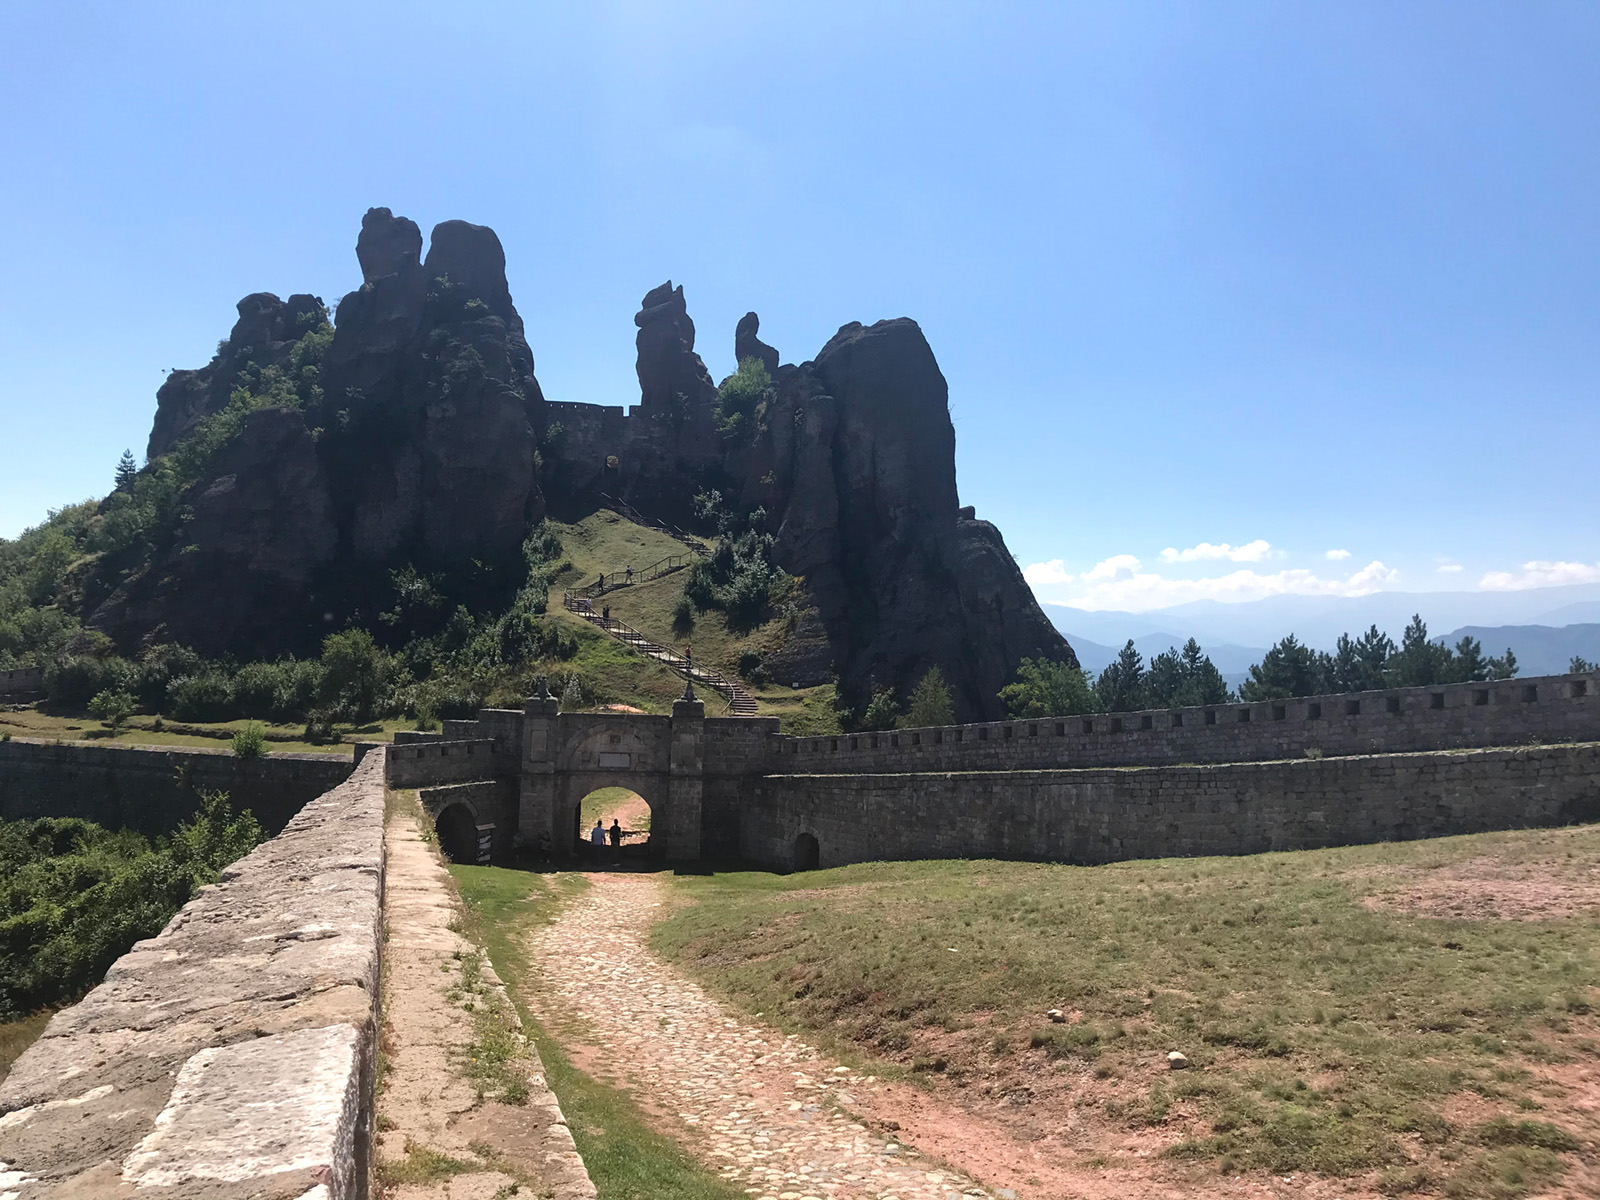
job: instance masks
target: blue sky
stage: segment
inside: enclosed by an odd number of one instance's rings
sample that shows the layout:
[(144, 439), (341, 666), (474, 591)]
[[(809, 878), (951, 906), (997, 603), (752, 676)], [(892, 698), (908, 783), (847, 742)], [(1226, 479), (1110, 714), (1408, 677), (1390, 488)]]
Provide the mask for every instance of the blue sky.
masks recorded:
[(921, 323), (950, 382), (962, 498), (1000, 526), (1042, 598), (1117, 608), (1278, 593), (1519, 586), (1600, 580), (1600, 493), (1593, 485), (1600, 406), (1600, 7), (1593, 4), (630, 4), (380, 5), (50, 4), (13, 0), (0, 10), (0, 218), (8, 235), (0, 273), (0, 536), (12, 536), (54, 506), (104, 492), (123, 447), (142, 452), (163, 370), (204, 363), (248, 291), (314, 291), (331, 303), (360, 282), (352, 247), (365, 208), (385, 204), (422, 224), (463, 217), (497, 229), (547, 396), (605, 403), (635, 402), (631, 317), (645, 291), (669, 277), (683, 285), (713, 375), (731, 371), (733, 324), (751, 307), (787, 361), (810, 357), (842, 322), (910, 315)]

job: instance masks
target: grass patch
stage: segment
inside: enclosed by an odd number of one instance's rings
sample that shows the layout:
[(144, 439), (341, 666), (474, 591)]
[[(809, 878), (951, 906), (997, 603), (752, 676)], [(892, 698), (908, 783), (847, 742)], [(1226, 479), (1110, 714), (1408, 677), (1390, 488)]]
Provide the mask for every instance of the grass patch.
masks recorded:
[[(869, 864), (783, 877), (754, 872), (679, 877), (674, 884), (692, 903), (672, 909), (652, 934), (657, 949), (745, 1008), (832, 1047), (872, 1048), (928, 1077), (934, 1050), (949, 1060), (941, 1074), (958, 1081), (994, 1068), (1038, 1080), (1054, 1059), (1076, 1060), (1102, 1082), (1103, 1112), (1130, 1127), (1167, 1124), (1186, 1136), (1171, 1153), (1247, 1169), (1348, 1174), (1393, 1167), (1398, 1188), (1416, 1140), (1458, 1196), (1503, 1196), (1541, 1185), (1581, 1143), (1558, 1123), (1507, 1119), (1478, 1128), (1454, 1126), (1440, 1115), (1447, 1097), (1472, 1090), (1508, 1108), (1550, 1105), (1533, 1065), (1575, 1057), (1594, 1030), (1571, 1014), (1594, 1004), (1600, 979), (1600, 924), (1589, 915), (1540, 921), (1442, 921), (1375, 909), (1362, 902), (1384, 879), (1480, 858), (1583, 871), (1600, 857), (1600, 826), (1235, 858), (1155, 860), (1091, 867), (982, 861)], [(1154, 1076), (1171, 1048), (1188, 1054), (1190, 1071)], [(1052, 1007), (1073, 1013), (1071, 1023), (1044, 1023)]]
[(466, 904), (474, 938), (487, 947), (490, 958), (516, 1004), (525, 1030), (542, 1057), (547, 1080), (561, 1105), (601, 1200), (744, 1200), (744, 1192), (695, 1161), (681, 1146), (648, 1127), (635, 1103), (625, 1093), (598, 1082), (576, 1069), (554, 1040), (528, 1013), (524, 995), (531, 982), (524, 940), (534, 928), (552, 918), (570, 897), (590, 886), (575, 874), (539, 875), (502, 868), (453, 865), (449, 869)]
[(411, 1184), (426, 1184), (440, 1181), (456, 1175), (481, 1169), (472, 1164), (417, 1144), (407, 1139), (405, 1156), (397, 1159), (383, 1159), (376, 1165), (375, 1172), (380, 1183), (387, 1188)]
[(13, 1021), (0, 1023), (0, 1079), (8, 1072), (13, 1062), (35, 1041), (42, 1035), (54, 1010), (44, 1010)]

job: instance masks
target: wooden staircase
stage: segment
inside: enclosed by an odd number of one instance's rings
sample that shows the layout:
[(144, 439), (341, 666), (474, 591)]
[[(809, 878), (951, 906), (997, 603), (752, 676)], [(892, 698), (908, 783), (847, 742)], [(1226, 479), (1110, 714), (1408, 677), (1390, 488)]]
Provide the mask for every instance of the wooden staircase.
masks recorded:
[[(757, 715), (757, 700), (736, 680), (731, 680), (719, 672), (694, 664), (689, 657), (652, 641), (635, 628), (620, 620), (604, 616), (593, 606), (593, 594), (586, 588), (563, 593), (563, 603), (565, 608), (639, 653), (662, 664), (693, 683), (709, 688), (724, 698), (728, 705), (724, 715), (740, 717), (753, 717)], [(611, 590), (609, 580), (605, 590)]]

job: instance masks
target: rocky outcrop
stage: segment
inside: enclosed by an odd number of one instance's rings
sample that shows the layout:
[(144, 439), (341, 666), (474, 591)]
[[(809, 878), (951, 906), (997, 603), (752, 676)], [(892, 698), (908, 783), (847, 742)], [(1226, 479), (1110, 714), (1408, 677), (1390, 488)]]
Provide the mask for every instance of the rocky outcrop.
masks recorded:
[(161, 389), (148, 456), (164, 456), (243, 386), (265, 404), (286, 390), (296, 403), (261, 408), (189, 485), (186, 501), (194, 511), (183, 542), (125, 569), (124, 578), (90, 620), (125, 645), (160, 637), (212, 652), (271, 653), (313, 645), (328, 613), (337, 625), (350, 618), (395, 565), (445, 569), (471, 562), (514, 587), (525, 530), (545, 511), (535, 465), (544, 404), (520, 318), (506, 283), (504, 248), (489, 228), (455, 220), (435, 226), (425, 260), (417, 224), (378, 207), (365, 214), (356, 248), (364, 283), (340, 301), (330, 341), (325, 309), (316, 297), (253, 294), (239, 303), (239, 319), (214, 360), (200, 370), (174, 372)]
[(860, 704), (879, 686), (908, 690), (933, 665), (952, 682), (963, 719), (998, 715), (997, 693), (1023, 657), (1074, 658), (1038, 607), (996, 529), (959, 507), (947, 384), (920, 328), (910, 319), (844, 325), (810, 362), (782, 367), (776, 350), (759, 339), (759, 316), (748, 312), (735, 328), (735, 357), (761, 361), (774, 383), (766, 396), (719, 415), (716, 386), (698, 353), (683, 288), (668, 282), (646, 293), (635, 319), (640, 403), (627, 415), (619, 408), (546, 404), (506, 277), (504, 248), (491, 228), (454, 220), (435, 226), (426, 251), (415, 223), (379, 207), (366, 213), (356, 248), (364, 283), (341, 300), (331, 336), (316, 297), (246, 296), (229, 339), (205, 369), (174, 373), (161, 390), (150, 453), (157, 458), (223, 405), (241, 381), (276, 398), (288, 382), (296, 399), (257, 410), (186, 492), (192, 520), (153, 560), (132, 565), (92, 621), (124, 643), (160, 636), (212, 652), (265, 653), (305, 646), (327, 627), (372, 616), (392, 568), (407, 564), (453, 579), (514, 579), (526, 530), (546, 511), (546, 491), (575, 513), (612, 494), (653, 516), (687, 524), (696, 493), (715, 488), (745, 511), (764, 510), (778, 566), (801, 580), (803, 604), (766, 665), (782, 683), (817, 683), (836, 675), (846, 698)]
[(202, 421), (225, 408), (241, 374), (248, 368), (283, 367), (292, 348), (307, 332), (326, 324), (325, 310), (320, 298), (306, 294), (291, 295), (286, 302), (270, 292), (246, 295), (237, 305), (238, 319), (210, 365), (196, 370), (174, 369), (157, 392), (157, 412), (147, 446), (147, 458), (154, 459), (169, 452)]
[(695, 327), (688, 315), (682, 287), (674, 288), (670, 280), (647, 293), (634, 320), (638, 328), (636, 369), (641, 389), (641, 403), (646, 414), (682, 412), (689, 414), (710, 408), (717, 389), (695, 348)]
[(737, 324), (735, 334), (735, 362), (742, 365), (747, 359), (755, 359), (763, 364), (769, 376), (776, 377), (779, 369), (779, 352), (759, 339), (759, 316), (753, 311), (745, 314)]
[(992, 524), (960, 519), (947, 384), (919, 327), (908, 318), (842, 327), (816, 357), (783, 380), (759, 440), (744, 495), (746, 503), (765, 506), (776, 526), (778, 564), (803, 580), (827, 633), (841, 688), (859, 702), (876, 687), (910, 688), (931, 666), (939, 666), (955, 689), (962, 719), (997, 715), (996, 695), (1023, 656), (1073, 661), (1072, 652), (1042, 612)]
[(363, 219), (356, 250), (364, 282), (370, 284), (381, 278), (417, 265), (421, 262), (422, 240), (420, 228), (408, 218), (396, 218), (388, 208), (377, 207), (368, 210)]

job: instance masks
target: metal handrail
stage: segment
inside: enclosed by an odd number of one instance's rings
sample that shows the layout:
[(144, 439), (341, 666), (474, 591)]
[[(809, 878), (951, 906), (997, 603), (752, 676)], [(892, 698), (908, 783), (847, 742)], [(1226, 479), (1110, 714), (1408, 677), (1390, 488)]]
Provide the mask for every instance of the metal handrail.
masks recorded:
[(573, 592), (563, 592), (563, 604), (566, 609), (595, 625), (625, 644), (668, 667), (693, 682), (709, 687), (728, 701), (728, 711), (755, 712), (755, 700), (743, 688), (716, 671), (694, 664), (691, 658), (653, 641), (641, 631), (621, 620), (594, 612), (589, 596)]

